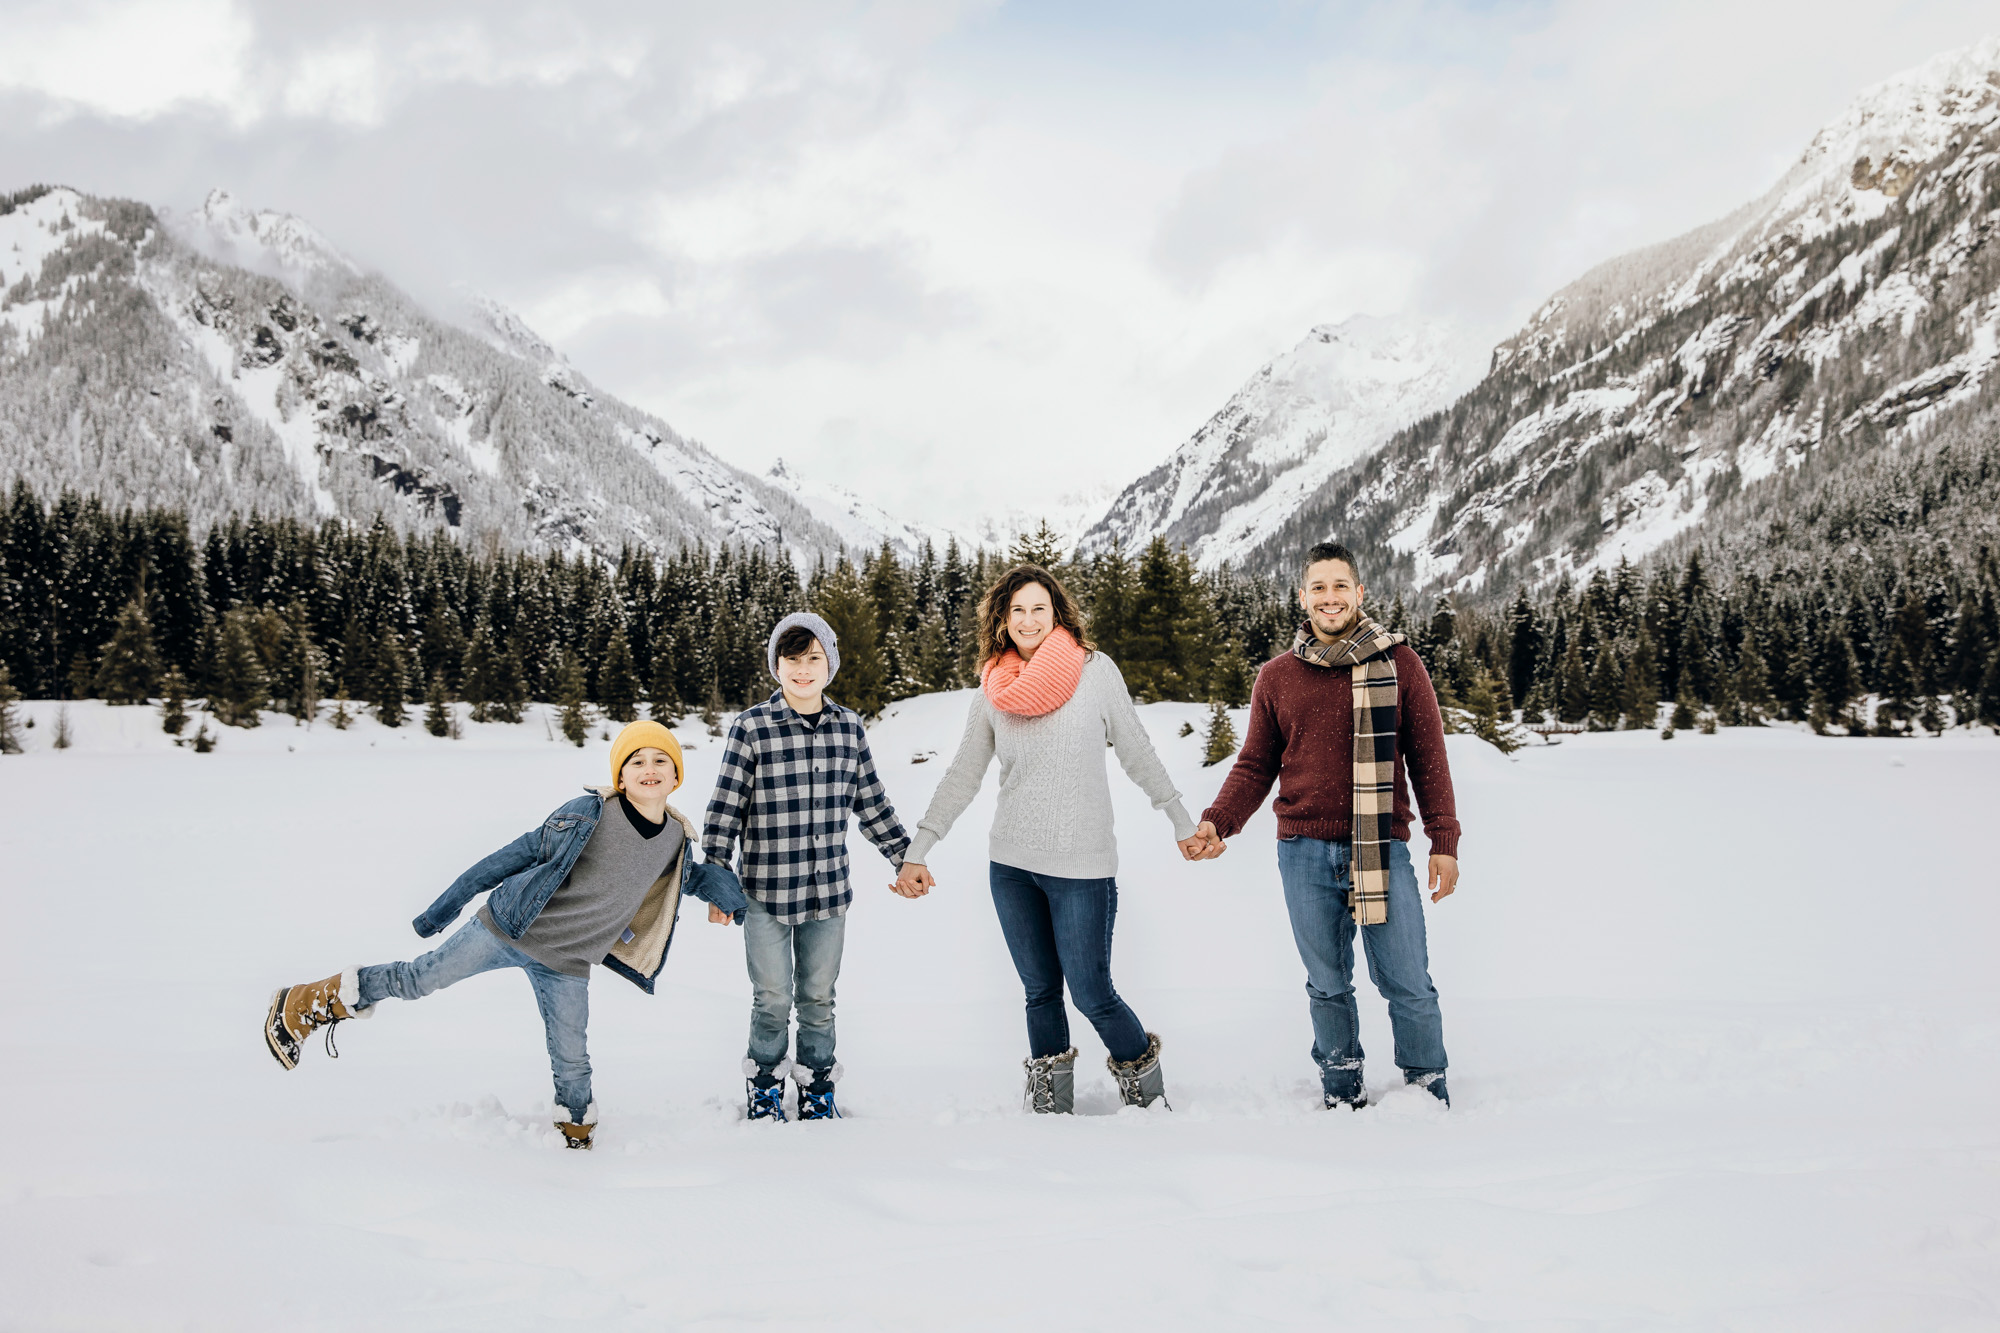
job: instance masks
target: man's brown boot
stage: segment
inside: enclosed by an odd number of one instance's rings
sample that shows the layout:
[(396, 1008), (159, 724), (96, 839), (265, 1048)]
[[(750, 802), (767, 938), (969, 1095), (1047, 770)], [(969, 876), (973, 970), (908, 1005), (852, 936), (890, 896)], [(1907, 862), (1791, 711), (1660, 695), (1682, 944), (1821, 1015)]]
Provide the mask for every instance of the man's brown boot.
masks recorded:
[(338, 1022), (372, 1013), (372, 1010), (358, 1010), (358, 970), (350, 969), (321, 981), (279, 988), (273, 995), (265, 1024), (265, 1034), (270, 1051), (284, 1069), (296, 1068), (304, 1040), (316, 1029), (327, 1027), (326, 1047), (330, 1057), (339, 1056), (332, 1039), (331, 1027)]

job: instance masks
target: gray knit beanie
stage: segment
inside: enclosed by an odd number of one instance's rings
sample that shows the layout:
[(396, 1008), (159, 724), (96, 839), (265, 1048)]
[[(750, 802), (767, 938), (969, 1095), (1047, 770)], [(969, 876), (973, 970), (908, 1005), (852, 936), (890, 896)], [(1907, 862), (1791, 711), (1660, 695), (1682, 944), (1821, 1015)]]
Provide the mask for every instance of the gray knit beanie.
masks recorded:
[(809, 630), (819, 642), (827, 658), (829, 683), (838, 672), (840, 660), (836, 636), (825, 620), (811, 612), (797, 612), (782, 619), (772, 632), (767, 644), (767, 662), (769, 670), (774, 679), (778, 678), (777, 647), (780, 637), (793, 626), (801, 626)]

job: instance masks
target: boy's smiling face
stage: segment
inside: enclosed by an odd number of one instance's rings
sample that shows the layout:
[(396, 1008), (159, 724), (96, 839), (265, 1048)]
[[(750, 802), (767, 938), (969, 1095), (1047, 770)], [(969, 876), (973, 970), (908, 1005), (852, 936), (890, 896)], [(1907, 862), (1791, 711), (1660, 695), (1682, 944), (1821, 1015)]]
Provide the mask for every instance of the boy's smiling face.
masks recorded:
[(796, 656), (779, 657), (779, 677), (781, 686), (788, 700), (818, 701), (828, 679), (828, 662), (824, 650), (815, 638)]
[(626, 760), (620, 772), (619, 788), (636, 801), (664, 800), (679, 783), (679, 775), (670, 754), (656, 747), (646, 746), (634, 751)]

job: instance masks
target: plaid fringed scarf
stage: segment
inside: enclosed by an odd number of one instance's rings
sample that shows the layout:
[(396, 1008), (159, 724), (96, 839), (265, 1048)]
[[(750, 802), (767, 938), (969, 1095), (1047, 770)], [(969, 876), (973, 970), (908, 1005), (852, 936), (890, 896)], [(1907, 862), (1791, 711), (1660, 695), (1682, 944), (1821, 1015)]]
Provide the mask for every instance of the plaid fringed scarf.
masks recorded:
[(1351, 667), (1354, 756), (1350, 911), (1357, 925), (1375, 925), (1387, 922), (1389, 886), (1387, 856), (1394, 802), (1394, 780), (1398, 723), (1398, 678), (1391, 649), (1405, 638), (1386, 630), (1364, 616), (1347, 635), (1331, 645), (1321, 643), (1306, 623), (1296, 633), (1293, 651), (1301, 659), (1320, 668)]

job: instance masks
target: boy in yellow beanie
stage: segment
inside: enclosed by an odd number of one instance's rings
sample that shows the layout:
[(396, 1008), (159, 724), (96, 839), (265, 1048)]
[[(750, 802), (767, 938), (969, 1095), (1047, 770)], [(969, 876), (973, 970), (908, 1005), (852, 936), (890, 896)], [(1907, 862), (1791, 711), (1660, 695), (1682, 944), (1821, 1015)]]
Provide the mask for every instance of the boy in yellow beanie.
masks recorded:
[(469, 868), (412, 924), (420, 938), (438, 934), (480, 893), (491, 891), (486, 903), (440, 947), (412, 961), (347, 969), (320, 982), (278, 988), (264, 1020), (267, 1045), (283, 1068), (295, 1068), (305, 1039), (317, 1028), (327, 1028), (327, 1053), (336, 1055), (330, 1026), (346, 1019), (371, 1017), (383, 997), (414, 1000), (481, 972), (515, 966), (527, 972), (544, 1022), (558, 1108), (567, 1117), (554, 1122), (568, 1148), (590, 1148), (597, 1119), (586, 1042), (590, 966), (596, 961), (652, 993), (673, 935), (683, 892), (708, 901), (711, 920), (741, 922), (747, 903), (736, 876), (724, 865), (697, 862), (691, 854), (699, 829), (667, 800), (683, 779), (683, 759), (675, 736), (657, 721), (640, 721), (625, 727), (611, 746), (611, 783), (559, 806), (542, 824)]

